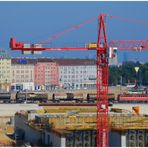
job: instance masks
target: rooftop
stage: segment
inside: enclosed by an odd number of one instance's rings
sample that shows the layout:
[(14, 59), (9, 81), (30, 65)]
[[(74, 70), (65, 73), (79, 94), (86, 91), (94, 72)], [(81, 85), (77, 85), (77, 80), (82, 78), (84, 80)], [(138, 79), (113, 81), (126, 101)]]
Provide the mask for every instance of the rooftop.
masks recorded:
[(70, 66), (74, 65), (72, 66), (81, 65), (96, 65), (96, 61), (93, 59), (58, 59), (42, 58), (35, 58), (37, 59), (33, 58), (35, 59), (31, 58), (12, 58), (12, 64), (36, 64), (38, 62), (55, 62), (59, 64), (60, 65), (64, 65), (62, 66), (66, 65)]
[(62, 66), (66, 65), (68, 66), (71, 65), (69, 66), (83, 65), (96, 65), (96, 61), (93, 59), (54, 59), (52, 60), (56, 62), (60, 65), (64, 65)]

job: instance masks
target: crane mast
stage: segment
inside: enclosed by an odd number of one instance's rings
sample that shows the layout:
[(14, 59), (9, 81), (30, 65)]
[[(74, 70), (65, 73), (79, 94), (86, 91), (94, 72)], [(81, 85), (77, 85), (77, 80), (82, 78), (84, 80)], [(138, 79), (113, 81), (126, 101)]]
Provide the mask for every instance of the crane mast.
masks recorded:
[(106, 31), (105, 20), (104, 21), (105, 14), (101, 14), (99, 17), (99, 29), (98, 33), (97, 50), (97, 80), (96, 78), (97, 84), (96, 83), (97, 90), (97, 147), (108, 147), (108, 109), (108, 57), (108, 47)]

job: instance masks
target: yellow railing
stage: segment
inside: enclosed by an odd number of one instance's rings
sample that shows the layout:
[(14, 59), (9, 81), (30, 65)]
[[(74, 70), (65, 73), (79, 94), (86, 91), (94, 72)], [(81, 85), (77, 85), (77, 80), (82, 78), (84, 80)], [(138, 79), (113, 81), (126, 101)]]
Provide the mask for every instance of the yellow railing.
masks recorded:
[(148, 129), (148, 117), (141, 115), (135, 115), (125, 114), (122, 114), (118, 115), (110, 115), (109, 120), (110, 129), (115, 130), (120, 130), (135, 129)]
[[(80, 112), (76, 113), (75, 114), (75, 111), (73, 115), (69, 115), (67, 108), (62, 109), (64, 110), (61, 109), (61, 113), (57, 112), (53, 112), (53, 109), (49, 110), (51, 109), (48, 110), (49, 118), (47, 115), (48, 121), (47, 123), (40, 123), (43, 124), (49, 124), (46, 126), (52, 127), (58, 129), (72, 129), (70, 130), (77, 129), (96, 129), (96, 113), (94, 112), (95, 108), (91, 109), (90, 107), (88, 110), (88, 112), (84, 112), (86, 111), (86, 108), (82, 108)], [(109, 114), (109, 126), (110, 130), (121, 130), (119, 131), (130, 129), (148, 129), (148, 117), (143, 115), (137, 115), (129, 113), (130, 114), (117, 113), (115, 114)], [(78, 110), (73, 110), (76, 111), (80, 111)], [(48, 112), (45, 112), (44, 115)], [(72, 108), (75, 109), (77, 108)]]

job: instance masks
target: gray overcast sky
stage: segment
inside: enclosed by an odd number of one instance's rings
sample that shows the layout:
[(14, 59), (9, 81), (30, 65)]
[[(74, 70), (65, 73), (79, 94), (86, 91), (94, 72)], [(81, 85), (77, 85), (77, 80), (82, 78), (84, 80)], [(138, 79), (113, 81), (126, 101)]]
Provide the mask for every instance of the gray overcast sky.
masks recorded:
[[(107, 14), (120, 16), (124, 17), (142, 19), (148, 22), (148, 2), (110, 2), (50, 2), (23, 2), (0, 2), (0, 47), (7, 49), (9, 48), (9, 40), (11, 36), (16, 37), (17, 41), (22, 41), (30, 43), (41, 41), (46, 39), (64, 30), (72, 27), (80, 23), (97, 16), (102, 12)], [(148, 39), (148, 24), (131, 23), (123, 21), (116, 19), (112, 19), (108, 18), (106, 21), (107, 25), (107, 32), (109, 40), (114, 39), (118, 40), (119, 39)], [(77, 46), (83, 43), (94, 42), (97, 40), (97, 34), (98, 26), (97, 21), (95, 21), (89, 24), (88, 24), (81, 28), (69, 33), (62, 36), (52, 42), (52, 44), (55, 44), (60, 47), (67, 45), (72, 45)], [(50, 51), (52, 52), (44, 52), (42, 56), (51, 57), (80, 58), (95, 58), (95, 52), (60, 52), (56, 51), (56, 52)], [(139, 53), (133, 52), (119, 52), (119, 60), (128, 59), (136, 60), (147, 61), (148, 52), (143, 52)], [(19, 53), (21, 52), (11, 52), (11, 56), (25, 56)], [(52, 45), (50, 43), (48, 46)], [(7, 51), (10, 52), (10, 50)]]

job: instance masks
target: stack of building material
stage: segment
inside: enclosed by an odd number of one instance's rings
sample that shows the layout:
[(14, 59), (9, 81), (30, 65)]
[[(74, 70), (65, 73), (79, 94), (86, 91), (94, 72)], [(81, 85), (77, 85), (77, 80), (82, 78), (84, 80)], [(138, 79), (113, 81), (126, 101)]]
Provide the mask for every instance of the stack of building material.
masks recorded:
[(6, 135), (5, 133), (1, 132), (0, 133), (0, 146), (14, 146), (15, 144), (15, 142), (7, 136)]

